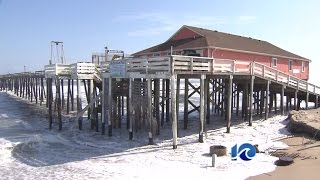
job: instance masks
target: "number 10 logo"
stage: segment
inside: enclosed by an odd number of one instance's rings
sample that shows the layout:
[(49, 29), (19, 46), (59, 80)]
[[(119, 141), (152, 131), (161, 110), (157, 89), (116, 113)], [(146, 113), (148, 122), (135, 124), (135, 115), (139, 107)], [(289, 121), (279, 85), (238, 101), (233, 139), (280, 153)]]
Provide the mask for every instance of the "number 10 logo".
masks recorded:
[(255, 148), (252, 144), (246, 143), (242, 144), (238, 147), (236, 143), (231, 149), (231, 152), (232, 160), (237, 160), (238, 155), (242, 160), (246, 161), (250, 161), (254, 157), (256, 153), (256, 149)]

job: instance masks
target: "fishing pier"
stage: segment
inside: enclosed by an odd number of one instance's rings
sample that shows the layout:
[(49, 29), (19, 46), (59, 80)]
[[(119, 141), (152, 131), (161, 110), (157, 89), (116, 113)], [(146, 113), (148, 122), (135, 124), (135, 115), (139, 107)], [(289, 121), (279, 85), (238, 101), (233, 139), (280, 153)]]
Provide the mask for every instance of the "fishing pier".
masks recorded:
[[(142, 58), (120, 58), (116, 60), (104, 58), (100, 56), (94, 56), (91, 62), (82, 62), (71, 64), (54, 64), (46, 65), (43, 71), (0, 75), (0, 91), (11, 91), (18, 96), (29, 100), (38, 104), (47, 106), (49, 115), (48, 120), (49, 129), (53, 128), (53, 122), (57, 122), (59, 131), (63, 129), (62, 112), (67, 114), (71, 111), (76, 111), (75, 119), (81, 131), (85, 112), (91, 124), (91, 130), (100, 131), (104, 135), (112, 136), (112, 131), (116, 128), (127, 128), (129, 140), (134, 139), (134, 132), (138, 130), (144, 130), (148, 131), (149, 144), (153, 144), (153, 138), (161, 132), (161, 127), (166, 123), (171, 123), (172, 129), (173, 149), (177, 148), (178, 142), (178, 129), (188, 129), (189, 115), (195, 111), (199, 112), (199, 142), (204, 142), (205, 125), (215, 120), (213, 114), (221, 115), (225, 120), (227, 134), (232, 130), (232, 117), (239, 116), (252, 127), (254, 115), (267, 119), (271, 112), (284, 115), (287, 110), (298, 110), (302, 108), (308, 109), (308, 102), (313, 102), (316, 109), (319, 104), (320, 87), (260, 63), (236, 60), (174, 55), (164, 57)], [(82, 99), (80, 86), (84, 87), (86, 98)], [(183, 127), (178, 127), (178, 120), (183, 121)], [(301, 101), (305, 101), (305, 107), (300, 107)], [(54, 121), (54, 113), (57, 113), (57, 121)], [(84, 99), (87, 105), (82, 107)], [(192, 83), (196, 81), (200, 83)]]

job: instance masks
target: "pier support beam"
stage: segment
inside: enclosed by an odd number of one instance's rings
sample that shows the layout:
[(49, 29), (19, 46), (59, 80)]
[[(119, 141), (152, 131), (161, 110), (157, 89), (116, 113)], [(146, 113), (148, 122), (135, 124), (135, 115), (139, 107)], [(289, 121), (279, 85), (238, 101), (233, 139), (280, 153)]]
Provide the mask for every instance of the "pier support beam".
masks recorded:
[(59, 130), (62, 130), (62, 117), (61, 110), (62, 106), (61, 99), (61, 90), (60, 85), (60, 81), (57, 77), (56, 82), (56, 96), (57, 102), (58, 118)]
[(294, 103), (293, 101), (294, 110), (298, 111), (298, 90), (295, 90), (294, 93)]
[[(305, 99), (305, 108), (307, 110), (308, 109), (308, 102), (309, 102), (309, 93), (308, 92), (306, 93), (306, 99)], [(308, 91), (308, 90), (307, 90)]]
[(284, 91), (285, 87), (286, 86), (282, 85), (281, 90), (281, 94), (280, 105), (281, 115), (284, 115)]
[(129, 102), (128, 100), (129, 104), (128, 103), (129, 111), (129, 140), (132, 140), (133, 138), (133, 123), (134, 117), (133, 104), (132, 99), (133, 101), (133, 81), (130, 77), (129, 79)]
[(177, 82), (176, 89), (176, 105), (175, 109), (176, 108), (177, 124), (177, 135), (179, 138), (179, 122), (178, 124), (179, 120), (179, 109), (180, 101), (179, 103), (180, 89), (180, 79), (177, 75), (176, 84)]
[(200, 125), (199, 136), (199, 140), (197, 140), (201, 143), (205, 142), (204, 141), (203, 139), (204, 129), (205, 113), (206, 106), (205, 108), (205, 86), (204, 88), (205, 84), (205, 80), (206, 76), (207, 75), (201, 74), (200, 83)]
[(227, 94), (227, 107), (226, 111), (227, 123), (227, 131), (225, 132), (230, 133), (231, 124), (231, 120), (232, 104), (232, 91), (233, 77), (234, 76), (230, 75), (227, 84), (226, 82), (227, 87), (226, 85), (227, 90), (226, 88)]
[[(169, 105), (170, 100), (169, 98), (170, 90), (170, 79), (166, 79), (165, 84), (166, 88), (165, 86), (166, 96), (166, 104), (165, 102), (166, 106), (166, 122), (169, 122), (170, 120), (170, 111), (169, 113), (170, 109), (170, 103)], [(176, 80), (176, 77), (175, 78)]]
[(188, 127), (188, 108), (189, 102), (188, 104), (189, 89), (188, 80), (189, 82), (188, 78), (185, 78), (185, 82), (184, 97), (184, 129), (187, 129)]
[(155, 113), (154, 113), (155, 115), (157, 124), (156, 133), (158, 136), (160, 133), (160, 99), (159, 101), (160, 97), (160, 80), (158, 79), (154, 79), (154, 101)]
[(267, 81), (267, 85), (265, 97), (265, 110), (264, 108), (265, 112), (265, 119), (266, 121), (269, 117), (268, 111), (269, 113), (268, 105), (270, 101), (269, 102), (270, 90), (270, 81)]
[(152, 79), (149, 78), (147, 81), (147, 88), (148, 104), (147, 115), (149, 123), (149, 134), (148, 132), (149, 138), (149, 145), (153, 145), (153, 121), (152, 104)]
[(175, 74), (171, 75), (171, 98), (172, 116), (172, 125), (173, 141), (173, 149), (176, 149), (177, 147), (177, 123), (176, 100), (176, 82), (177, 76), (178, 75)]
[(207, 77), (205, 80), (205, 97), (206, 103), (205, 101), (206, 105), (205, 105), (206, 107), (206, 113), (205, 111), (206, 117), (206, 124), (210, 124), (210, 78)]
[(250, 84), (250, 96), (249, 103), (250, 101), (249, 106), (249, 110), (250, 108), (249, 113), (249, 126), (252, 126), (253, 111), (252, 107), (253, 103), (253, 98), (254, 82), (254, 78), (256, 77), (252, 76), (251, 75)]
[(48, 111), (49, 117), (49, 128), (51, 131), (52, 127), (53, 120), (52, 109), (52, 103), (53, 99), (52, 92), (52, 80), (53, 79), (49, 78), (47, 80), (47, 97), (48, 109), (49, 113)]
[(166, 100), (165, 93), (165, 79), (162, 79), (162, 89), (161, 87), (162, 94), (161, 92), (162, 97), (161, 100), (162, 98), (161, 109), (161, 128), (164, 124), (165, 110), (165, 98)]
[(112, 93), (112, 79), (110, 76), (108, 79), (108, 119), (107, 117), (108, 121), (108, 136), (111, 137), (112, 135), (112, 98), (113, 100)]
[(105, 122), (109, 121), (108, 120), (108, 110), (107, 112), (108, 104), (108, 95), (107, 97), (108, 91), (108, 80), (107, 78), (103, 78), (102, 83), (102, 91), (103, 95), (102, 96), (102, 126), (101, 124), (102, 131), (102, 135), (105, 135)]
[[(79, 80), (76, 80), (77, 90), (77, 113), (80, 113), (82, 109), (82, 102), (80, 92), (81, 92), (80, 89), (80, 84)], [(78, 121), (79, 129), (80, 130), (82, 130), (82, 121), (83, 117), (81, 116)]]

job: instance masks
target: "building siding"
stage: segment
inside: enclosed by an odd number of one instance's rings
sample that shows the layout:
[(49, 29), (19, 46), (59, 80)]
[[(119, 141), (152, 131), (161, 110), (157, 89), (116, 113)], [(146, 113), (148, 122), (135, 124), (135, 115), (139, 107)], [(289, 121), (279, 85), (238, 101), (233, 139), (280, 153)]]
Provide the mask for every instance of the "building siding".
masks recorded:
[(289, 60), (291, 59), (279, 57), (254, 54), (224, 50), (218, 49), (211, 49), (208, 51), (209, 50), (204, 50), (204, 52), (205, 56), (210, 57), (224, 59), (238, 60), (250, 62), (254, 61), (265, 65), (271, 67), (272, 58), (274, 57), (277, 58), (277, 67), (274, 67), (274, 68), (283, 72), (302, 79), (307, 80), (310, 78), (308, 76), (309, 72), (309, 62), (305, 61), (305, 70), (306, 71), (302, 72), (302, 61), (296, 60), (292, 60), (292, 69), (300, 70), (299, 71), (299, 73), (293, 73), (293, 70), (289, 72)]

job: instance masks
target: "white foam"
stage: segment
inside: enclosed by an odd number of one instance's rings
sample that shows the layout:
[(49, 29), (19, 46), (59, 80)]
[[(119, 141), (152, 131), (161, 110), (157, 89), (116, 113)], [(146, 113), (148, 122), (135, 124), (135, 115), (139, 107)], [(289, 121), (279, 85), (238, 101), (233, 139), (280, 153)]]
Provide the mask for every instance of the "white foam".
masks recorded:
[(6, 114), (0, 114), (0, 118), (3, 117), (4, 118), (8, 118), (8, 115)]

